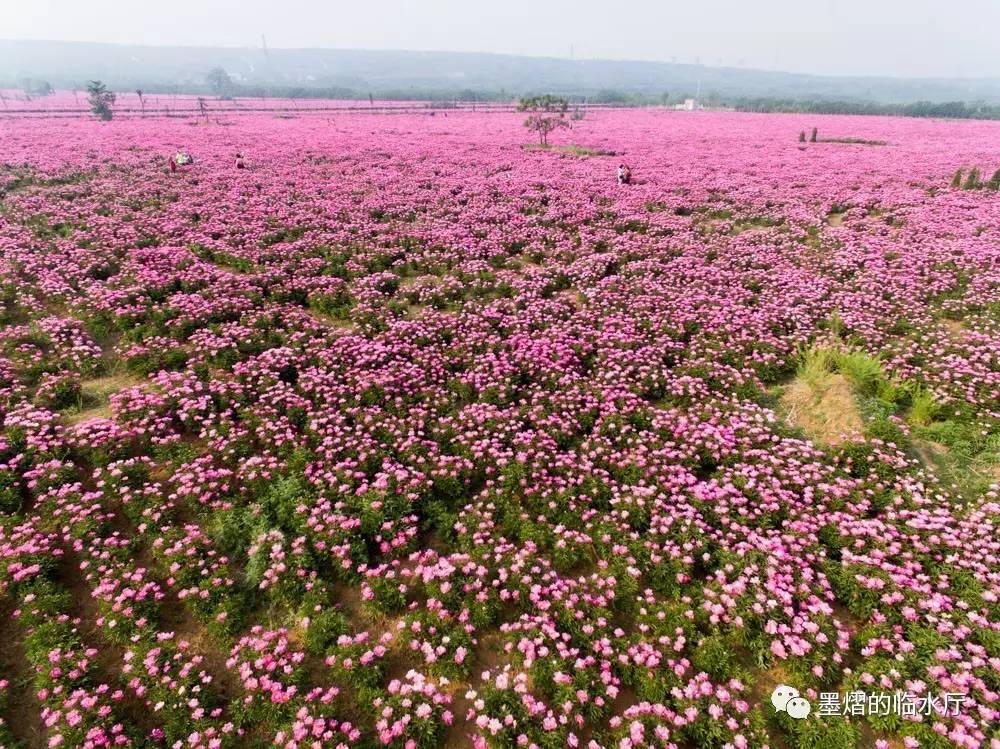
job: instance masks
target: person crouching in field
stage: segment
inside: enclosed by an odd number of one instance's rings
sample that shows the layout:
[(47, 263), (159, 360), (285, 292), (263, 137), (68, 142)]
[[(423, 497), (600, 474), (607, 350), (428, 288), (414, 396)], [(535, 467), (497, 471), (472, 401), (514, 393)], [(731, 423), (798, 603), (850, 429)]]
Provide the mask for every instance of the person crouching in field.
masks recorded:
[(239, 170), (246, 169), (246, 165), (242, 153), (237, 152), (235, 160), (235, 168)]
[(183, 151), (178, 151), (171, 156), (168, 162), (171, 173), (176, 173), (179, 167), (193, 164), (194, 160), (190, 155)]
[(632, 177), (630, 168), (624, 164), (620, 164), (617, 171), (617, 183), (620, 185), (626, 185), (631, 184), (631, 177)]

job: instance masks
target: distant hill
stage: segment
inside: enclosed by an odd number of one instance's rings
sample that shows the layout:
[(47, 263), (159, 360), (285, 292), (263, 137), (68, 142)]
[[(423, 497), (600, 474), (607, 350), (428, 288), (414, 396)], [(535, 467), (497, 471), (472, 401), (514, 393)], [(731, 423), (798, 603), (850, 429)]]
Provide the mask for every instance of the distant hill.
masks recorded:
[(818, 76), (767, 71), (639, 61), (575, 60), (472, 53), (316, 49), (276, 49), (205, 47), (159, 47), (72, 42), (0, 40), (0, 85), (18, 86), (27, 80), (43, 80), (58, 88), (78, 87), (91, 78), (99, 78), (117, 90), (130, 90), (138, 87), (196, 92), (206, 88), (206, 73), (214, 67), (224, 68), (239, 85), (261, 88), (272, 86), (340, 90), (345, 94), (394, 97), (471, 92), (521, 94), (541, 91), (592, 97), (610, 92), (658, 97), (668, 92), (673, 100), (700, 91), (703, 97), (771, 97), (787, 99), (859, 100), (886, 103), (972, 101), (1000, 104), (1000, 79), (910, 79), (883, 77)]

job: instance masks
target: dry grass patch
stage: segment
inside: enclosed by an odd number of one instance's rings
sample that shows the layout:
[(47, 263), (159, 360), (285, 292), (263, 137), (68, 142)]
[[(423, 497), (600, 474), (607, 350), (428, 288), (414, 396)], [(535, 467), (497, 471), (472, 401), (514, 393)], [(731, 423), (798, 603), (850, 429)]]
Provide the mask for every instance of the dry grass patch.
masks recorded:
[(788, 423), (802, 429), (809, 437), (830, 445), (835, 445), (862, 437), (864, 423), (851, 384), (844, 375), (833, 371), (833, 354), (825, 349), (815, 349), (807, 353), (794, 379), (781, 395), (781, 401)]
[[(757, 669), (753, 671), (751, 689), (748, 701), (752, 706), (758, 706), (762, 715), (769, 715), (773, 710), (770, 698), (775, 688), (781, 684), (792, 685), (793, 683), (788, 673), (780, 662), (766, 669)], [(768, 731), (772, 746), (778, 749), (788, 749), (788, 743), (782, 735), (769, 729)]]
[(357, 325), (348, 319), (338, 318), (310, 308), (305, 308), (303, 311), (314, 319), (330, 329), (347, 333), (353, 333), (357, 331)]
[(790, 676), (781, 663), (777, 663), (766, 669), (758, 669), (753, 672), (753, 680), (751, 690), (751, 696), (752, 704), (770, 705), (770, 697), (775, 688), (782, 684), (791, 684)]
[(76, 424), (85, 421), (98, 418), (111, 418), (112, 414), (109, 401), (111, 396), (128, 388), (143, 384), (144, 380), (128, 373), (124, 373), (86, 380), (82, 382), (80, 403), (79, 407), (66, 413), (65, 417), (68, 424)]
[(946, 446), (936, 442), (920, 439), (914, 439), (913, 442), (914, 449), (925, 465), (934, 465), (939, 460), (948, 456), (949, 451)]
[(948, 318), (944, 318), (943, 323), (950, 337), (956, 340), (961, 340), (964, 336), (966, 329), (964, 323), (959, 320), (955, 320)]
[(571, 156), (582, 157), (591, 157), (595, 156), (604, 157), (620, 155), (615, 151), (571, 144), (565, 145), (544, 144), (523, 144), (522, 149), (526, 151), (545, 151), (554, 152)]
[(587, 297), (582, 293), (573, 289), (568, 289), (558, 294), (577, 310), (583, 309), (587, 303)]
[(201, 666), (212, 678), (212, 683), (215, 689), (222, 698), (229, 700), (242, 693), (242, 687), (236, 674), (227, 668), (228, 646), (214, 638), (207, 630), (204, 625), (193, 617), (187, 607), (172, 594), (168, 605), (162, 606), (161, 630), (166, 633), (171, 633), (175, 642), (187, 642), (191, 654), (202, 656)]

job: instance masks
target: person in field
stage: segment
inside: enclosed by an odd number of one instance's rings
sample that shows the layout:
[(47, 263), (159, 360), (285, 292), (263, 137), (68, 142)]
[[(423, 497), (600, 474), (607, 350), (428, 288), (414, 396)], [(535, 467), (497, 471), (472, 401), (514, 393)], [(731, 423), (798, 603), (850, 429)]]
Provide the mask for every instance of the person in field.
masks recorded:
[(194, 163), (194, 159), (188, 153), (179, 150), (168, 158), (168, 165), (171, 172), (176, 173), (179, 167), (191, 165)]
[(242, 153), (237, 152), (235, 162), (235, 169), (241, 170), (246, 169), (246, 164)]
[(632, 177), (630, 168), (624, 164), (620, 164), (617, 171), (617, 183), (620, 185), (626, 185), (631, 184), (631, 179)]

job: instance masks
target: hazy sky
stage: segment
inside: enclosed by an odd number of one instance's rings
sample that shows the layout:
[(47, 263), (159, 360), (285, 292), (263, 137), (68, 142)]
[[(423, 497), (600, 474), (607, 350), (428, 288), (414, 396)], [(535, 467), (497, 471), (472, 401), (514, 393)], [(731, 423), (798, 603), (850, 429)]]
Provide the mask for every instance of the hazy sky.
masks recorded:
[(880, 74), (910, 76), (1000, 76), (1000, 0), (661, 0), (308, 0), (0, 0), (0, 38), (28, 38), (152, 44), (259, 46), (264, 33), (270, 47), (309, 47), (473, 51), (570, 57), (658, 60), (836, 74)]

